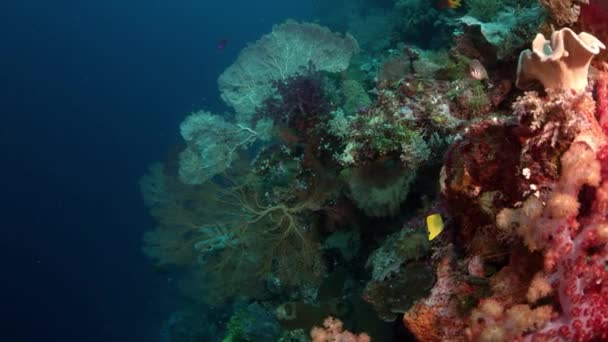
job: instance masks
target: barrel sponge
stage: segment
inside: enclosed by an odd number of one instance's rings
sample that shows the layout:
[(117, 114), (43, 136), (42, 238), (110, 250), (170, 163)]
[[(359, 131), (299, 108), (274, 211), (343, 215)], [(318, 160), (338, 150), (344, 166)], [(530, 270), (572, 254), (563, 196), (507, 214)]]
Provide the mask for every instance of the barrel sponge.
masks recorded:
[(578, 91), (585, 89), (587, 84), (588, 68), (593, 57), (606, 47), (601, 41), (592, 35), (585, 32), (577, 34), (567, 27), (553, 32), (549, 41), (540, 32), (532, 42), (532, 50), (528, 49), (521, 52), (518, 63), (516, 85), (520, 88), (525, 88), (535, 81), (539, 81), (546, 89), (557, 90), (572, 89)]

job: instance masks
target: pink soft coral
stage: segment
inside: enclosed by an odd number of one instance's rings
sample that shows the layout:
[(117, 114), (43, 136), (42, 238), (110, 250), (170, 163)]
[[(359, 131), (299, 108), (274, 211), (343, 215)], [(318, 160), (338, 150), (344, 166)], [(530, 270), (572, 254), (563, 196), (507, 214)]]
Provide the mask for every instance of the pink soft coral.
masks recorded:
[(355, 334), (344, 330), (342, 321), (330, 316), (324, 320), (323, 327), (315, 327), (311, 330), (310, 334), (313, 342), (372, 342), (370, 337), (367, 333)]

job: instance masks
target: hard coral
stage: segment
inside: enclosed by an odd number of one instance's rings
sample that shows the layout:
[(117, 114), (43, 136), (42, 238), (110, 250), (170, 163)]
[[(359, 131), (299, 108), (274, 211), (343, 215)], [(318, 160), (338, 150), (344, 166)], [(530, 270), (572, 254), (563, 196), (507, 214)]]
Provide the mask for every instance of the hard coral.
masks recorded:
[(605, 49), (605, 45), (593, 35), (583, 32), (578, 35), (568, 28), (564, 28), (558, 31), (553, 32), (549, 41), (539, 32), (532, 44), (532, 49), (521, 52), (518, 63), (516, 85), (521, 88), (528, 87), (533, 81), (540, 81), (545, 89), (560, 90), (564, 89), (583, 90), (587, 84), (588, 69), (592, 59), (601, 49)]

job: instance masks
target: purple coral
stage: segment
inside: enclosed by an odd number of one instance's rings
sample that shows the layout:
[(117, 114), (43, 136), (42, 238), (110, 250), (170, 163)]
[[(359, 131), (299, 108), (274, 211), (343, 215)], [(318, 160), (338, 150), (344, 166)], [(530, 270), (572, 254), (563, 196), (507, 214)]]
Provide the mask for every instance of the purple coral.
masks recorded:
[(274, 86), (277, 90), (279, 97), (271, 98), (267, 99), (264, 104), (257, 112), (262, 116), (270, 117), (276, 121), (279, 125), (291, 130), (291, 134), (297, 136), (298, 140), (313, 132), (316, 127), (321, 123), (327, 120), (331, 109), (330, 105), (324, 94), (323, 87), (323, 82), (320, 73), (316, 71), (311, 64), (306, 73), (290, 77), (284, 80), (274, 81)]

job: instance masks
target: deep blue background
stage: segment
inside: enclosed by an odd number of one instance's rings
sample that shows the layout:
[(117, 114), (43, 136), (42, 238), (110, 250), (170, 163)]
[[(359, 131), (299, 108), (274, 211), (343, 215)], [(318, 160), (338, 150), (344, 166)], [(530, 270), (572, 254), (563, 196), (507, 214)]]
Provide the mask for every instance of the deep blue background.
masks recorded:
[[(0, 284), (0, 341), (152, 341), (157, 338), (158, 328), (170, 309), (166, 280), (153, 273), (140, 251), (140, 238), (144, 230), (153, 225), (141, 203), (137, 182), (149, 163), (163, 158), (165, 150), (179, 141), (178, 124), (189, 111), (200, 108), (223, 110), (217, 91), (216, 77), (233, 61), (241, 48), (270, 30), (272, 25), (288, 17), (300, 19), (310, 15), (309, 1), (259, 0), (255, 1), (155, 0), (55, 1), (3, 0), (0, 4), (0, 114), (0, 229), (0, 257), (2, 269)], [(217, 40), (228, 38), (228, 46), (222, 53), (216, 51)]]

